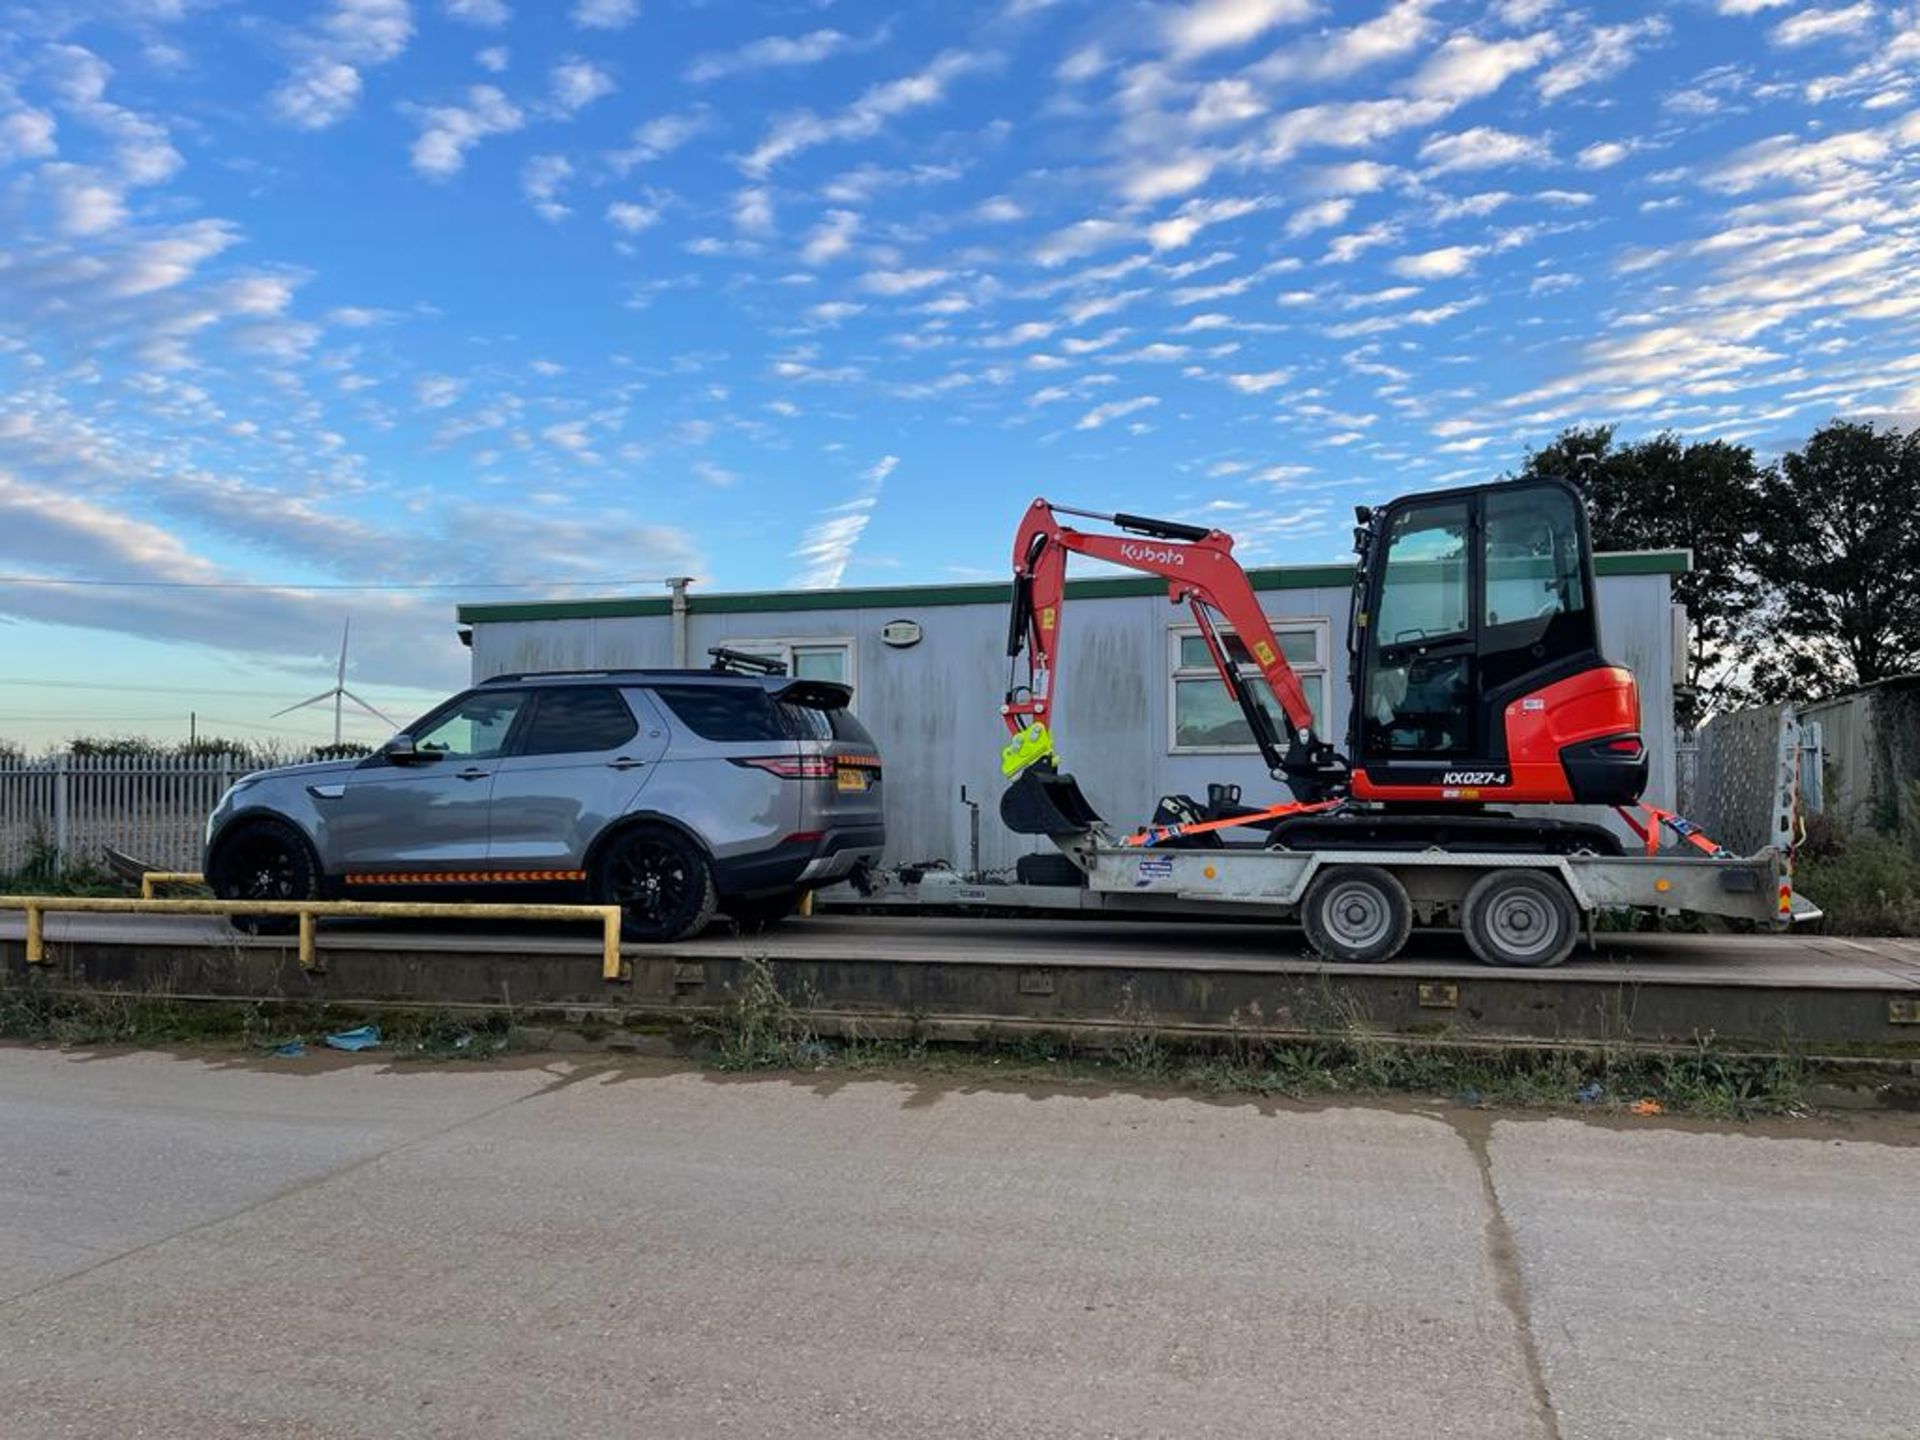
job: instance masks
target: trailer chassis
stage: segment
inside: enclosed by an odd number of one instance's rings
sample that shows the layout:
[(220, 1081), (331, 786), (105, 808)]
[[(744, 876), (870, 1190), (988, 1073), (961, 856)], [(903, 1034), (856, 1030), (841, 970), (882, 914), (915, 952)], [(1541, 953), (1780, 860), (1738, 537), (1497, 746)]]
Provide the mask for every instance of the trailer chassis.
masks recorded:
[(917, 885), (882, 881), (863, 903), (976, 912), (1024, 910), (1192, 918), (1298, 919), (1316, 950), (1330, 960), (1373, 963), (1397, 955), (1414, 925), (1461, 929), (1478, 959), (1499, 966), (1542, 967), (1564, 961), (1583, 930), (1590, 946), (1601, 914), (1622, 909), (1711, 917), (1779, 930), (1820, 917), (1820, 909), (1792, 890), (1792, 855), (1798, 832), (1799, 727), (1790, 712), (1782, 718), (1768, 844), (1749, 856), (1734, 856), (1675, 813), (1643, 806), (1641, 819), (1623, 817), (1642, 843), (1640, 851), (1621, 855), (1390, 849), (1295, 850), (1249, 844), (1186, 849), (1180, 842), (1216, 826), (1150, 827), (1122, 838), (1101, 824), (1050, 837), (1081, 877), (1079, 886), (990, 885), (923, 879)]

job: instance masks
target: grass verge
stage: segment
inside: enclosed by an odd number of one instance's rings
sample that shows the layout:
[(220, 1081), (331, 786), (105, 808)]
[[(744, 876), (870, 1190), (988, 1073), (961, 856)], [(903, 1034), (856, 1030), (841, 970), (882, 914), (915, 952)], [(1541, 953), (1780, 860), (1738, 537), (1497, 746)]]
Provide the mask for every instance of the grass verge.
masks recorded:
[(162, 993), (103, 991), (76, 992), (0, 983), (0, 1040), (68, 1046), (192, 1047), (236, 1053), (267, 1052), (296, 1040), (317, 1051), (326, 1035), (377, 1023), (383, 1036), (377, 1054), (388, 1059), (462, 1060), (494, 1058), (506, 1052), (512, 1017), (499, 1013), (473, 1015), (448, 1011), (397, 1009), (370, 1015), (365, 1008), (185, 1000)]
[[(1330, 1014), (1319, 1033), (1284, 1040), (1240, 1031), (1203, 1042), (1171, 1036), (1130, 996), (1099, 1032), (980, 1033), (967, 1044), (933, 1041), (911, 1022), (900, 1035), (825, 1033), (812, 1016), (813, 996), (784, 994), (769, 967), (756, 962), (718, 1010), (679, 1032), (676, 1049), (717, 1071), (934, 1075), (960, 1082), (1126, 1087), (1296, 1099), (1407, 1094), (1475, 1105), (1604, 1113), (1653, 1108), (1665, 1113), (1727, 1120), (1807, 1113), (1838, 1075), (1813, 1070), (1799, 1055), (1743, 1053), (1706, 1041), (1678, 1050), (1647, 1050), (1625, 1044), (1554, 1048), (1369, 1034), (1362, 1016)], [(383, 1030), (379, 1059), (476, 1060), (547, 1047), (554, 1033), (509, 1014), (177, 999), (164, 993), (76, 992), (0, 982), (0, 1039), (71, 1046), (190, 1047), (221, 1053), (265, 1053), (296, 1038), (316, 1050), (326, 1034), (372, 1022)], [(612, 1046), (629, 1030), (596, 1021), (587, 1027)]]
[(26, 868), (12, 873), (0, 873), (0, 895), (84, 896), (97, 897), (127, 897), (138, 893), (107, 871), (93, 869), (41, 870)]
[(957, 1077), (1062, 1084), (1130, 1084), (1201, 1092), (1296, 1098), (1401, 1094), (1436, 1095), (1471, 1105), (1623, 1111), (1650, 1103), (1661, 1112), (1723, 1119), (1804, 1113), (1808, 1109), (1809, 1069), (1799, 1056), (1734, 1054), (1704, 1042), (1677, 1052), (1604, 1045), (1583, 1050), (1453, 1045), (1371, 1035), (1355, 1023), (1301, 1040), (1244, 1036), (1203, 1044), (1170, 1042), (1148, 1013), (1128, 996), (1106, 1038), (1094, 1045), (1065, 1034), (984, 1035), (972, 1045), (938, 1044), (917, 1035), (889, 1038), (821, 1034), (808, 1016), (808, 997), (788, 998), (765, 966), (756, 963), (716, 1016), (699, 1027), (711, 1047), (707, 1063), (727, 1071), (930, 1071)]

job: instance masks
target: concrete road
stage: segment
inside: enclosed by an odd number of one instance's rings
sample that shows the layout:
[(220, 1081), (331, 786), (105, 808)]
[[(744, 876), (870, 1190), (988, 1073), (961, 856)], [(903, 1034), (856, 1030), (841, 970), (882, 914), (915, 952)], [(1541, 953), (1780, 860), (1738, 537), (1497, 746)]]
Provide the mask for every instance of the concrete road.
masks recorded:
[(1079, 1090), (1040, 1092), (888, 1079), (730, 1078), (649, 1065), (534, 1063), (471, 1070), (344, 1061), (232, 1062), (0, 1049), (0, 1430), (23, 1437), (441, 1437), (1187, 1436), (1418, 1437), (1893, 1436), (1920, 1433), (1920, 1251), (1910, 1243), (1920, 1130), (1896, 1120), (1790, 1138), (1356, 1106), (1316, 1110)]
[[(1430, 977), (1487, 975), (1456, 933), (1417, 933), (1402, 958), (1384, 965), (1339, 965), (1318, 960), (1294, 926), (1147, 920), (948, 918), (926, 916), (823, 914), (744, 940), (722, 922), (700, 937), (668, 946), (628, 947), (633, 954), (664, 953), (692, 958), (748, 953), (786, 959), (885, 960), (955, 964), (1032, 964), (1040, 955), (1051, 966), (1135, 966), (1242, 971), (1378, 975), (1402, 968)], [(1920, 992), (1920, 940), (1830, 937), (1804, 933), (1744, 935), (1610, 934), (1601, 934), (1597, 951), (1582, 949), (1546, 978), (1602, 978), (1620, 982), (1771, 985)], [(600, 953), (598, 929), (528, 922), (378, 922), (326, 921), (321, 942), (324, 949), (421, 950), (503, 954)], [(52, 913), (46, 919), (48, 940), (56, 944), (284, 947), (289, 941), (241, 937), (217, 917)], [(0, 910), (0, 940), (24, 936), (24, 916)]]

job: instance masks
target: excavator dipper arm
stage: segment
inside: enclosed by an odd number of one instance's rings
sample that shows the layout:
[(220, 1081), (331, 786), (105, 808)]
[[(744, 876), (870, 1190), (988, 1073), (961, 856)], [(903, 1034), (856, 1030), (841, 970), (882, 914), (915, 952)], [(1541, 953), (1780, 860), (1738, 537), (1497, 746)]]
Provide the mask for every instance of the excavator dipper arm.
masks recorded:
[[(1013, 670), (1002, 714), (1015, 738), (1053, 724), (1067, 561), (1077, 553), (1165, 579), (1171, 602), (1189, 605), (1227, 692), (1237, 701), (1272, 774), (1288, 783), (1302, 800), (1323, 800), (1344, 792), (1348, 765), (1317, 735), (1311, 703), (1285, 656), (1244, 570), (1232, 556), (1232, 537), (1219, 530), (1137, 516), (1080, 511), (1036, 499), (1029, 508), (1014, 545), (1014, 594), (1007, 647)], [(1251, 693), (1228, 652), (1219, 621), (1234, 634), (1265, 679), (1280, 708), (1286, 734), (1277, 734), (1272, 715)], [(1061, 522), (1062, 514), (1098, 520), (1126, 533), (1118, 535), (1087, 533)], [(1017, 668), (1023, 656), (1027, 662), (1024, 683)]]

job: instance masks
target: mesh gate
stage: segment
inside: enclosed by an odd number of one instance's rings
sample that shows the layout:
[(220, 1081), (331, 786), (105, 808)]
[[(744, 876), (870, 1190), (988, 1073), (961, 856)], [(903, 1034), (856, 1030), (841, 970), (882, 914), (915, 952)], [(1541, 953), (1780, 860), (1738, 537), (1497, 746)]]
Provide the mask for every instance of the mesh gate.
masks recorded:
[(1677, 749), (1677, 809), (1714, 839), (1737, 855), (1750, 855), (1767, 846), (1789, 847), (1797, 837), (1792, 833), (1800, 812), (1818, 806), (1820, 764), (1817, 727), (1802, 728), (1791, 705), (1776, 704), (1717, 715)]

